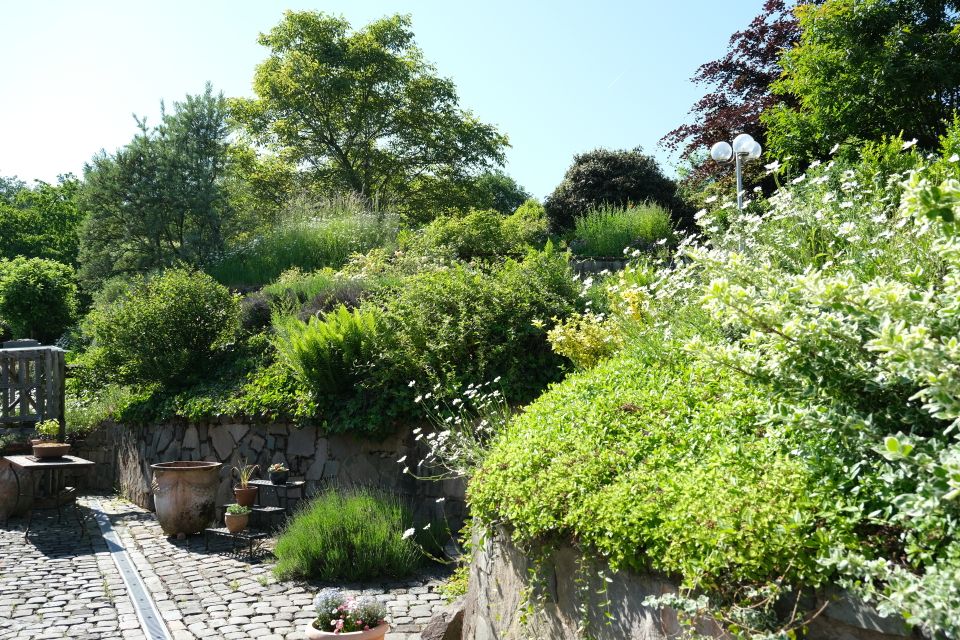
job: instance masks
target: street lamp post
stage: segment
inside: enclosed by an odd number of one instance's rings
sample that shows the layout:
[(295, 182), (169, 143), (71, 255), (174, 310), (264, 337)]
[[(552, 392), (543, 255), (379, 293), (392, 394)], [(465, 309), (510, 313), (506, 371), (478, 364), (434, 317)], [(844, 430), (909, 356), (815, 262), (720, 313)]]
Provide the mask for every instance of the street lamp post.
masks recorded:
[(711, 147), (710, 154), (712, 159), (719, 163), (735, 162), (735, 167), (737, 187), (737, 204), (738, 212), (742, 213), (743, 203), (742, 166), (746, 161), (758, 159), (762, 152), (762, 146), (748, 134), (742, 133), (734, 138), (732, 145), (725, 141), (717, 142)]

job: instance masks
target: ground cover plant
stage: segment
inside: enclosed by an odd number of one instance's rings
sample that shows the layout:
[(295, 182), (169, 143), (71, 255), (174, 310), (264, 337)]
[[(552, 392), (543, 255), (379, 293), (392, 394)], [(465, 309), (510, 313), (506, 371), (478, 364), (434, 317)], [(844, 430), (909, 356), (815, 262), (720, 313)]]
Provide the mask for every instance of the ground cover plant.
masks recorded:
[(413, 524), (412, 514), (398, 497), (376, 490), (357, 488), (328, 490), (314, 498), (296, 513), (278, 537), (275, 552), (277, 559), (275, 573), (279, 579), (308, 578), (329, 582), (336, 580), (358, 581), (369, 578), (389, 576), (395, 578), (406, 577), (419, 566), (423, 558), (420, 548), (411, 537), (403, 535)]
[(685, 239), (671, 264), (627, 270), (611, 289), (623, 343), (546, 393), (512, 421), (499, 436), (468, 487), (474, 515), (485, 524), (506, 524), (521, 545), (569, 539), (618, 567), (666, 572), (681, 577), (684, 593), (650, 601), (717, 618), (735, 635), (765, 637), (799, 630), (816, 611), (776, 612), (773, 605), (799, 586), (842, 584), (886, 614), (898, 614), (928, 635), (957, 636), (960, 478), (956, 433), (958, 410), (955, 351), (960, 195), (960, 128), (955, 124), (936, 157), (925, 159), (900, 138), (844, 150), (789, 178), (776, 195), (753, 202), (741, 217), (728, 202), (697, 215), (705, 236)]

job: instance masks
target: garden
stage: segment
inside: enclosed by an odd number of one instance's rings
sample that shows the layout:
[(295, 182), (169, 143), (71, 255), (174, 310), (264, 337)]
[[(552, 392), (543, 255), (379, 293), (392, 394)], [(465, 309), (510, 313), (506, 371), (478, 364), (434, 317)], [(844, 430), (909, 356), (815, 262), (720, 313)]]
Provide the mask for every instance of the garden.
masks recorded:
[[(94, 155), (81, 177), (65, 176), (55, 185), (0, 178), (0, 432), (0, 552), (18, 562), (0, 566), (0, 629), (18, 637), (233, 637), (542, 638), (716, 637), (769, 638), (960, 638), (960, 113), (960, 5), (909, 0), (766, 0), (758, 18), (731, 37), (726, 57), (702, 66), (693, 79), (711, 90), (662, 141), (683, 163), (674, 178), (643, 150), (598, 149), (577, 155), (551, 195), (539, 201), (502, 170), (509, 140), (459, 105), (455, 86), (423, 59), (407, 16), (390, 16), (357, 28), (327, 13), (291, 12), (258, 39), (268, 55), (254, 70), (254, 98), (226, 98), (211, 87), (182, 99), (118, 150)], [(70, 575), (96, 575), (77, 592), (97, 591), (87, 615), (66, 610), (72, 587), (48, 583), (25, 599), (17, 587), (45, 559)], [(709, 157), (710, 146), (747, 131), (764, 145), (761, 161), (734, 145), (736, 170)], [(32, 480), (46, 463), (50, 484)], [(82, 564), (108, 548), (111, 560)]]

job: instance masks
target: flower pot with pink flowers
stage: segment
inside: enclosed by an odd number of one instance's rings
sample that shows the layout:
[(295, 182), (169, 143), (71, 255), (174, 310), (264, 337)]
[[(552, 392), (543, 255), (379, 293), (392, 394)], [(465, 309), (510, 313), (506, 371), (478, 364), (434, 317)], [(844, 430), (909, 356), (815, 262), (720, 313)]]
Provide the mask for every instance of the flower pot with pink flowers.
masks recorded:
[(306, 637), (310, 640), (333, 638), (356, 640), (381, 640), (390, 628), (385, 619), (386, 607), (380, 602), (366, 597), (349, 597), (337, 588), (328, 588), (319, 592), (313, 601), (317, 616), (306, 628)]

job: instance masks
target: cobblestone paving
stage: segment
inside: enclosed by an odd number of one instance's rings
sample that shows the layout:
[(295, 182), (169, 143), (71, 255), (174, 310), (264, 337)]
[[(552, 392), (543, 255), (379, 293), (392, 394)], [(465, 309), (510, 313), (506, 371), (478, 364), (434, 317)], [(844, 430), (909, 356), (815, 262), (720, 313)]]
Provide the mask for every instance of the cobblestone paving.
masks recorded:
[[(230, 541), (213, 538), (207, 552), (201, 535), (177, 541), (164, 536), (153, 515), (125, 501), (101, 497), (100, 502), (143, 579), (173, 637), (177, 640), (198, 638), (222, 640), (304, 640), (304, 629), (312, 617), (311, 601), (320, 586), (275, 581), (268, 553), (259, 555), (266, 560), (249, 563), (245, 553), (238, 557), (229, 553)], [(15, 520), (5, 529), (0, 528), (0, 638), (66, 638), (143, 640), (143, 634), (123, 584), (93, 519), (87, 521), (88, 538), (79, 539), (76, 523), (58, 526), (48, 519), (39, 524), (36, 536), (32, 531), (30, 544), (23, 541), (22, 525)], [(420, 629), (445, 602), (436, 591), (440, 576), (423, 576), (420, 580), (378, 585), (341, 585), (349, 592), (375, 597), (387, 604), (392, 630), (386, 640), (418, 640)]]
[(56, 523), (56, 514), (35, 516), (28, 543), (24, 538), (24, 521), (13, 519), (6, 528), (0, 527), (0, 639), (30, 640), (40, 638), (79, 638), (93, 640), (122, 638), (132, 640), (142, 639), (137, 618), (121, 577), (94, 522), (89, 522), (87, 528), (88, 536), (81, 537), (81, 531), (71, 512), (64, 512), (63, 523)]

